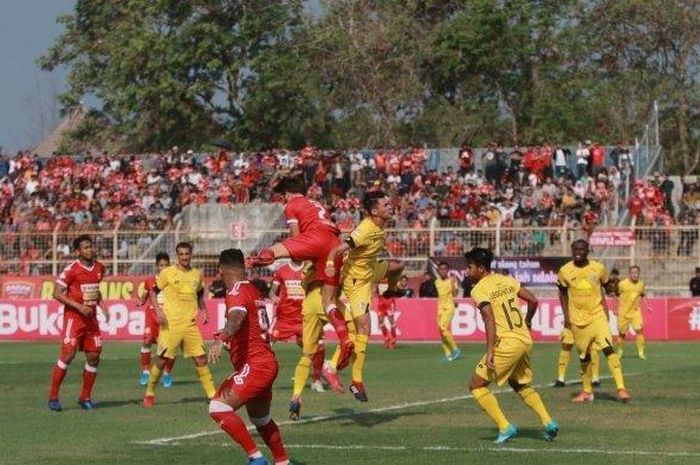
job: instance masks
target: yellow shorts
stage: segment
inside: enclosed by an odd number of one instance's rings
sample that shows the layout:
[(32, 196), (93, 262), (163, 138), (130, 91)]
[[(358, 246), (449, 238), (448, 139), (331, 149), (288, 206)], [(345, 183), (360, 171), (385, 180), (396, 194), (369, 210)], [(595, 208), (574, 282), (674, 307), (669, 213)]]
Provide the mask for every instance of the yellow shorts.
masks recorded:
[(386, 274), (389, 264), (387, 261), (380, 260), (374, 268), (371, 281), (360, 281), (353, 278), (344, 278), (342, 285), (343, 292), (347, 298), (349, 311), (353, 319), (359, 318), (369, 312), (371, 301), (373, 288)]
[(636, 332), (637, 332), (643, 329), (643, 321), (642, 314), (641, 310), (637, 309), (630, 312), (629, 311), (624, 313), (621, 310), (618, 316), (618, 330), (620, 335), (626, 335), (629, 330), (630, 326)]
[(440, 331), (450, 331), (451, 327), (452, 320), (455, 312), (455, 306), (444, 307), (438, 306), (437, 317), (437, 321)]
[(158, 340), (158, 354), (163, 357), (172, 359), (176, 357), (178, 348), (181, 347), (185, 357), (196, 357), (205, 355), (206, 351), (203, 339), (197, 324), (187, 326), (174, 326), (160, 329)]
[[(572, 330), (564, 327), (560, 334), (560, 341), (564, 344), (574, 346), (574, 338)], [(599, 351), (601, 350), (601, 347), (596, 343), (593, 344), (593, 349)]]
[(575, 345), (580, 357), (585, 358), (586, 354), (591, 347), (595, 350), (602, 350), (608, 347), (612, 347), (612, 334), (607, 319), (602, 313), (587, 325), (583, 326), (572, 325), (572, 332)]
[(491, 382), (496, 382), (498, 386), (504, 385), (508, 380), (512, 380), (521, 385), (529, 384), (532, 382), (533, 376), (530, 359), (532, 348), (532, 343), (527, 343), (515, 338), (502, 338), (497, 341), (495, 348), (495, 370), (488, 369), (486, 363), (486, 355), (484, 355), (478, 363), (475, 372), (481, 378)]

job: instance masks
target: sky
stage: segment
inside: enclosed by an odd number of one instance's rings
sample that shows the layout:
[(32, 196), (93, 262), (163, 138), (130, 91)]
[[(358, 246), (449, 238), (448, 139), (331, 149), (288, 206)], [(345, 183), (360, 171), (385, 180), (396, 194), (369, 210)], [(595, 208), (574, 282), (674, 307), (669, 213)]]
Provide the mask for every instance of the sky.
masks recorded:
[(76, 0), (2, 0), (2, 11), (0, 15), (0, 93), (0, 144), (3, 153), (12, 153), (24, 148), (33, 148), (40, 140), (43, 132), (50, 131), (56, 120), (57, 105), (53, 97), (65, 87), (65, 72), (59, 71), (51, 73), (40, 70), (36, 63), (37, 59), (47, 50), (62, 31), (62, 27), (56, 23), (57, 16), (72, 12)]

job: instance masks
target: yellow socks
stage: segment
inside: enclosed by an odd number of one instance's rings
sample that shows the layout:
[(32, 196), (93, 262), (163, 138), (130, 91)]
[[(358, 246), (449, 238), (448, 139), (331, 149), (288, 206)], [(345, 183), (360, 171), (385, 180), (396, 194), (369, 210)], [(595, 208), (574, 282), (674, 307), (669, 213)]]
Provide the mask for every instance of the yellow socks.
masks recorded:
[(625, 388), (624, 381), (620, 359), (619, 355), (617, 353), (613, 353), (607, 357), (608, 365), (611, 372), (616, 385), (617, 390)]
[(583, 392), (592, 393), (592, 378), (591, 361), (583, 361), (582, 359), (580, 366), (580, 372), (583, 388)]
[(638, 354), (640, 358), (645, 358), (645, 339), (643, 334), (637, 334), (636, 339), (636, 343)]
[(496, 398), (488, 388), (478, 388), (471, 391), (472, 394), (475, 400), (486, 414), (495, 422), (501, 432), (505, 431), (509, 425), (508, 421), (505, 417), (499, 406)]
[(557, 379), (562, 382), (566, 380), (565, 379), (567, 369), (570, 359), (571, 355), (571, 351), (562, 349), (559, 354), (558, 369), (558, 375)]
[(446, 330), (441, 331), (442, 346), (446, 357), (449, 357), (456, 348), (456, 345), (453, 336), (450, 331)]
[(538, 415), (543, 426), (546, 426), (552, 419), (542, 401), (540, 396), (533, 388), (528, 386), (522, 389), (518, 392), (525, 404)]
[(311, 360), (306, 354), (302, 354), (302, 355), (297, 365), (295, 370), (294, 379), (293, 396), (296, 398), (300, 397), (303, 391), (309, 376), (311, 364)]
[(621, 357), (622, 357), (624, 350), (624, 345), (625, 341), (623, 337), (619, 336), (618, 337), (616, 346), (617, 352), (617, 354)]
[(155, 363), (151, 367), (150, 372), (149, 379), (146, 390), (146, 396), (155, 396), (155, 387), (159, 381), (162, 371)]
[(593, 381), (599, 381), (600, 377), (600, 352), (596, 350), (591, 350), (591, 376)]
[(216, 393), (216, 389), (214, 385), (213, 378), (209, 369), (207, 365), (203, 366), (195, 366), (197, 375), (202, 386), (206, 394), (207, 398), (212, 399)]
[(352, 366), (352, 380), (355, 382), (362, 383), (363, 379), (363, 370), (368, 342), (368, 335), (358, 334), (355, 338), (355, 346), (354, 351), (355, 359)]

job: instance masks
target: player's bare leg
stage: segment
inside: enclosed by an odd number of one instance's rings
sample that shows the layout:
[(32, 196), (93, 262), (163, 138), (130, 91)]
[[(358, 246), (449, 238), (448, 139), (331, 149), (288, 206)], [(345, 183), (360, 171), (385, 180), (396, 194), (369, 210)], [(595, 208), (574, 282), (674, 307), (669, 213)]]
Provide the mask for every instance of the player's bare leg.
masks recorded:
[(520, 384), (515, 380), (508, 380), (509, 384), (514, 391), (519, 394), (524, 403), (539, 417), (541, 423), (545, 430), (544, 435), (544, 439), (549, 442), (555, 438), (559, 429), (559, 425), (549, 414), (541, 398), (535, 389), (529, 384)]
[(59, 400), (59, 395), (60, 387), (65, 377), (68, 367), (74, 358), (77, 352), (77, 346), (69, 348), (62, 346), (59, 352), (59, 356), (56, 364), (53, 369), (48, 404), (50, 410), (55, 411), (61, 411), (62, 407)]
[(78, 403), (85, 410), (90, 410), (94, 409), (94, 404), (91, 399), (92, 390), (97, 376), (97, 371), (100, 361), (100, 352), (88, 352), (85, 354), (86, 360), (83, 373), (83, 382), (81, 392)]
[(499, 433), (494, 443), (503, 443), (517, 436), (517, 427), (509, 422), (506, 418), (501, 409), (496, 398), (488, 388), (490, 382), (484, 379), (474, 372), (469, 384), (469, 389), (474, 399), (480, 407), (494, 422), (498, 426)]
[(566, 373), (571, 356), (572, 344), (562, 344), (561, 349), (559, 354), (558, 365), (558, 371), (557, 378), (553, 386), (558, 388), (559, 387), (564, 387), (565, 385)]
[(630, 400), (630, 396), (625, 386), (623, 374), (619, 355), (614, 350), (612, 346), (608, 345), (603, 348), (603, 352), (607, 358), (609, 368), (616, 385), (618, 396), (622, 402), (627, 402)]

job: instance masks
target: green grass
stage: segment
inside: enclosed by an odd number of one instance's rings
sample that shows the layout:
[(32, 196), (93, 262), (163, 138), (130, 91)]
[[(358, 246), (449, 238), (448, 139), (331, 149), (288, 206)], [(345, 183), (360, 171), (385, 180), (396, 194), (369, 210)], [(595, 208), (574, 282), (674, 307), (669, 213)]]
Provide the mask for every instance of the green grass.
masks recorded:
[[(493, 446), (494, 426), (470, 398), (438, 402), (436, 400), (467, 395), (467, 382), (484, 346), (467, 344), (463, 361), (440, 363), (437, 345), (405, 345), (390, 353), (373, 344), (368, 352), (365, 379), (371, 402), (361, 405), (348, 394), (305, 392), (302, 417), (326, 416), (330, 419), (288, 425), (286, 410), (299, 349), (290, 345), (275, 346), (282, 367), (274, 389), (273, 412), (296, 464), (493, 464), (497, 463), (540, 464), (667, 464), (700, 463), (700, 413), (698, 345), (670, 343), (648, 345), (648, 362), (629, 357), (622, 359), (633, 401), (626, 405), (617, 401), (611, 380), (605, 380), (593, 405), (574, 405), (569, 401), (577, 386), (561, 389), (539, 388), (542, 398), (563, 429), (554, 443), (541, 441), (538, 420), (511, 391), (497, 395), (506, 416), (520, 427), (522, 435), (503, 447)], [(80, 354), (72, 364), (62, 390), (63, 413), (50, 413), (45, 406), (51, 368), (58, 352), (55, 344), (0, 343), (1, 464), (213, 464), (244, 463), (244, 456), (225, 434), (215, 433), (195, 438), (165, 441), (160, 445), (138, 443), (218, 430), (210, 419), (190, 360), (179, 359), (174, 370), (175, 384), (171, 390), (158, 389), (156, 407), (149, 411), (140, 407), (143, 388), (138, 385), (138, 348), (136, 344), (107, 343), (94, 395), (100, 406), (94, 412), (79, 411), (76, 401), (81, 382), (82, 362)], [(549, 384), (554, 377), (558, 346), (539, 344), (534, 351), (535, 384)], [(222, 381), (232, 367), (223, 362), (214, 368), (215, 380)], [(374, 409), (423, 401), (432, 403), (378, 411)], [(568, 375), (575, 377), (576, 368), (572, 362)], [(628, 353), (635, 352), (630, 343)]]

